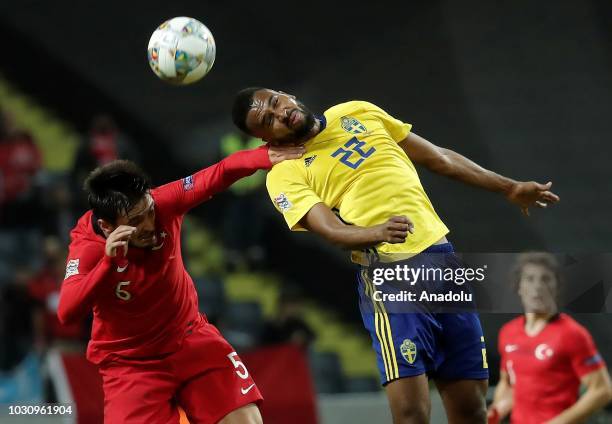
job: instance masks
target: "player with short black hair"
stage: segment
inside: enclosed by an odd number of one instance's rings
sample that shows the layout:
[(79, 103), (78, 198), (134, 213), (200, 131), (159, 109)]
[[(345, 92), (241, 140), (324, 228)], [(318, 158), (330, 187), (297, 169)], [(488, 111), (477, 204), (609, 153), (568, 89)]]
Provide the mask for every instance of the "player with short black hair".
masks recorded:
[(59, 320), (64, 323), (77, 319), (93, 309), (94, 318), (91, 338), (87, 350), (87, 358), (98, 366), (103, 379), (105, 423), (179, 423), (179, 405), (192, 423), (254, 424), (262, 422), (258, 407), (262, 397), (246, 368), (232, 347), (198, 310), (198, 301), (194, 285), (183, 264), (180, 235), (183, 218), (189, 210), (230, 186), (234, 182), (261, 169), (268, 169), (286, 159), (299, 158), (304, 150), (300, 147), (266, 147), (238, 152), (213, 165), (182, 179), (154, 188), (139, 167), (129, 161), (115, 161), (94, 170), (87, 179), (85, 185), (91, 209), (82, 216), (72, 231), (65, 278), (62, 284), (58, 309)]
[[(407, 263), (439, 268), (461, 266), (445, 236), (449, 231), (436, 213), (420, 182), (414, 163), (420, 164), (435, 172), (503, 195), (527, 214), (530, 206), (544, 207), (560, 199), (549, 191), (551, 184), (516, 181), (485, 169), (454, 151), (436, 146), (411, 131), (411, 126), (391, 116), (375, 105), (362, 101), (351, 101), (333, 106), (321, 115), (315, 115), (292, 95), (269, 89), (252, 88), (241, 91), (236, 98), (232, 117), (237, 126), (271, 144), (305, 145), (305, 159), (286, 161), (268, 174), (267, 185), (271, 199), (292, 230), (308, 230), (319, 234), (332, 243), (351, 250), (353, 261), (361, 265), (358, 277), (362, 318), (371, 335), (380, 373), (390, 404), (395, 423), (424, 423), (429, 421), (430, 407), (427, 374), (436, 380), (450, 423), (486, 423), (485, 397), (488, 376), (483, 335), (477, 313), (390, 313), (383, 304), (375, 300), (371, 269), (381, 263)], [(441, 254), (445, 261), (439, 264), (431, 258)], [(393, 290), (389, 285), (381, 285), (378, 290)]]
[(253, 95), (256, 92), (263, 89), (263, 87), (251, 87), (240, 90), (235, 97), (233, 102), (232, 113), (232, 119), (235, 125), (244, 132), (248, 134), (248, 131), (245, 118), (249, 111), (251, 107)]
[(89, 174), (84, 183), (84, 189), (88, 196), (88, 202), (92, 210), (97, 217), (113, 222), (121, 213), (131, 209), (143, 198), (152, 187), (149, 178), (135, 163), (125, 160), (117, 160), (102, 167), (97, 168)]

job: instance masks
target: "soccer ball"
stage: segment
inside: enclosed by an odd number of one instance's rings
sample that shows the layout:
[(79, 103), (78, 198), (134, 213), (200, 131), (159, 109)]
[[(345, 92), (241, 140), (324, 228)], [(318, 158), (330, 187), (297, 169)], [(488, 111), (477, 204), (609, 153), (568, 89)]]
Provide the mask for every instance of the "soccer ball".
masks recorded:
[(170, 83), (181, 85), (194, 83), (206, 75), (212, 67), (216, 56), (216, 45), (212, 34), (206, 26), (197, 20), (189, 17), (175, 17), (163, 23), (153, 32), (148, 45), (148, 60), (152, 69), (159, 78)]

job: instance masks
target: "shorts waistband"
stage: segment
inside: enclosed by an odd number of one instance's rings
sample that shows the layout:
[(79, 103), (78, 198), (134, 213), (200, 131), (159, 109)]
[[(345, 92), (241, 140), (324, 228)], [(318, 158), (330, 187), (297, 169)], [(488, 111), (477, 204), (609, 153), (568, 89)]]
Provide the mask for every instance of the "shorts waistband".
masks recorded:
[(367, 267), (380, 263), (393, 263), (413, 258), (424, 253), (440, 253), (442, 254), (454, 252), (454, 248), (451, 242), (444, 243), (431, 245), (420, 253), (409, 253), (381, 254), (368, 252), (358, 255), (352, 254), (352, 261), (357, 264), (362, 266)]
[(422, 252), (420, 253), (452, 253), (454, 252), (454, 248), (451, 242), (445, 242), (447, 243), (437, 244), (433, 245), (429, 247)]

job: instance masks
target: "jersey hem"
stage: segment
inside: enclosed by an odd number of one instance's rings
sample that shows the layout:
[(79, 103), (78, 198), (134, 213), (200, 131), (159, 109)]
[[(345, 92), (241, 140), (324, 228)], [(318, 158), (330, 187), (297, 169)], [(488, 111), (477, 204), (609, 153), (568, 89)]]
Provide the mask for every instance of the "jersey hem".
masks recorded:
[(451, 232), (445, 227), (444, 230), (439, 233), (434, 233), (434, 235), (414, 247), (412, 252), (384, 252), (378, 251), (375, 254), (362, 251), (351, 251), (351, 262), (364, 266), (370, 266), (379, 262), (388, 263), (395, 262), (407, 259), (417, 255), (421, 253), (443, 237)]

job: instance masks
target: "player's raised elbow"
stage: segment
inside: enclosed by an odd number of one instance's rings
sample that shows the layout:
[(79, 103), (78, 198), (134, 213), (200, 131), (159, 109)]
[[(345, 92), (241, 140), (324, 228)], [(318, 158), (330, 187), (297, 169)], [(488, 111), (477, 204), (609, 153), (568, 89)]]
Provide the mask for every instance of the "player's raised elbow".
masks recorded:
[(63, 325), (71, 324), (77, 320), (81, 316), (80, 309), (76, 303), (70, 302), (65, 299), (60, 295), (60, 299), (58, 305), (57, 311), (57, 315), (59, 322)]
[(58, 321), (59, 319), (60, 324), (65, 325), (69, 324), (74, 321), (74, 319), (69, 309), (65, 307), (63, 307), (61, 301), (58, 306), (57, 313)]

